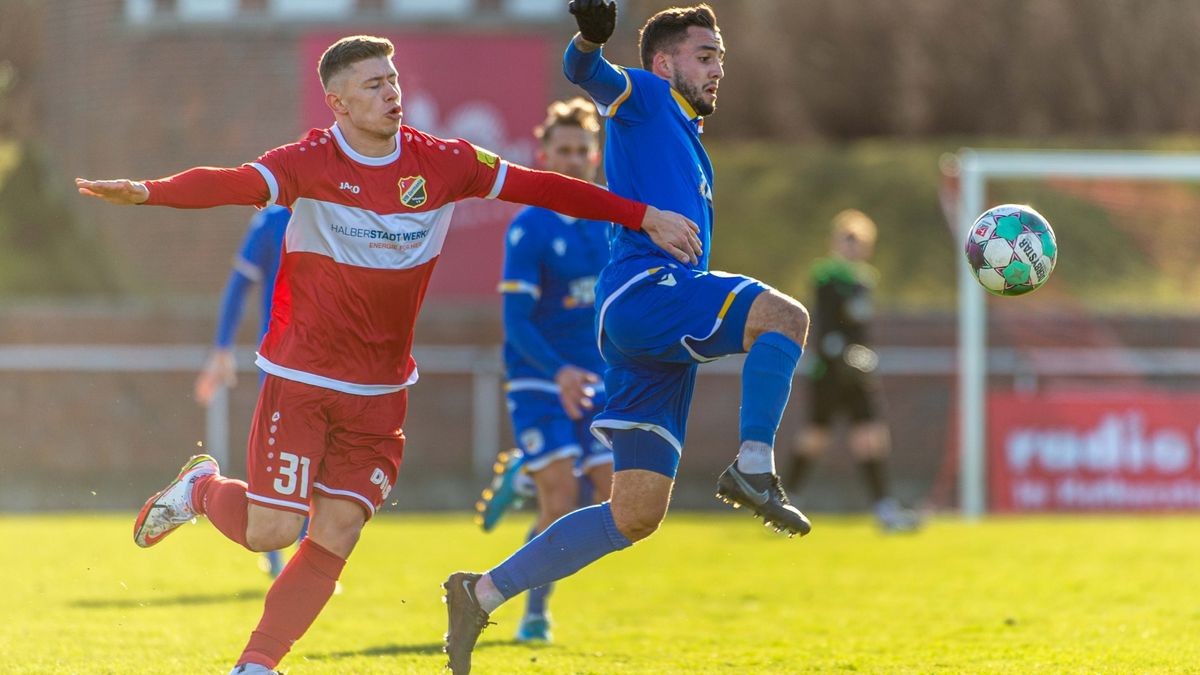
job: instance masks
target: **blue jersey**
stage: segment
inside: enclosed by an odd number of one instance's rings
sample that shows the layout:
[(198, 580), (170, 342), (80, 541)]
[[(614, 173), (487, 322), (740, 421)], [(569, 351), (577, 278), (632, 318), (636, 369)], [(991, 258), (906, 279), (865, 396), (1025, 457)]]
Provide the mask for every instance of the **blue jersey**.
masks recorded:
[[(563, 58), (566, 78), (586, 89), (607, 119), (606, 174), (612, 192), (684, 215), (697, 224), (704, 253), (696, 265), (682, 264), (656, 246), (644, 232), (617, 232), (610, 264), (602, 271), (597, 286), (599, 344), (607, 363), (604, 377), (607, 396), (606, 406), (593, 420), (592, 431), (608, 441), (613, 430), (639, 429), (654, 432), (681, 453), (697, 365), (729, 354), (744, 352), (744, 329), (751, 304), (767, 287), (752, 278), (708, 271), (713, 225), (713, 167), (699, 139), (703, 122), (692, 106), (665, 80), (645, 70), (617, 68), (605, 60), (599, 51), (583, 53), (570, 43)], [(641, 465), (635, 456), (633, 464), (618, 462), (617, 470), (642, 468), (673, 476), (677, 465)]]
[(273, 205), (260, 211), (252, 218), (238, 254), (234, 260), (233, 270), (226, 286), (221, 305), (215, 342), (216, 346), (224, 348), (232, 344), (241, 315), (245, 294), (251, 285), (260, 284), (261, 320), (259, 336), (265, 335), (269, 323), (274, 286), (279, 266), (284, 237), (291, 211), (283, 206)]
[(613, 246), (612, 263), (602, 276), (598, 294), (605, 297), (632, 276), (653, 266), (673, 263), (701, 271), (708, 269), (713, 223), (713, 170), (708, 156), (700, 141), (702, 119), (687, 101), (663, 79), (645, 70), (614, 67), (597, 53), (583, 54), (571, 43), (566, 52), (567, 77), (580, 85), (591, 95), (606, 118), (605, 172), (610, 190), (619, 195), (684, 215), (699, 226), (703, 253), (695, 267), (679, 262), (662, 250), (642, 231), (618, 230)]
[(604, 366), (594, 336), (596, 277), (608, 260), (611, 225), (597, 221), (572, 219), (539, 207), (529, 207), (520, 212), (510, 225), (506, 237), (503, 274), (499, 289), (505, 296), (505, 361), (509, 380), (528, 379), (552, 382), (559, 367), (570, 364), (599, 373)]

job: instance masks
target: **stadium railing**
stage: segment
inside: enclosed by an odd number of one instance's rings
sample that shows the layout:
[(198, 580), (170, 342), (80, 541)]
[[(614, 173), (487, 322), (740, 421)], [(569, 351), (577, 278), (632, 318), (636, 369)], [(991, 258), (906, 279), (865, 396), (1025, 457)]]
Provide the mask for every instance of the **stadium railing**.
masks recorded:
[[(1200, 349), (1055, 348), (1023, 349), (991, 348), (988, 352), (987, 373), (1012, 376), (1016, 389), (1037, 389), (1039, 378), (1061, 376), (1095, 377), (1172, 375), (1200, 377)], [(209, 353), (208, 345), (67, 345), (20, 344), (0, 346), (0, 372), (56, 372), (197, 373)], [(499, 347), (421, 346), (413, 351), (424, 377), (443, 375), (469, 376), (471, 384), (471, 429), (473, 474), (480, 479), (488, 476), (497, 448), (506, 447), (501, 435), (503, 428), (503, 368)], [(959, 364), (956, 349), (949, 347), (881, 347), (879, 373), (884, 376), (948, 377), (957, 374)], [(221, 461), (229, 459), (230, 408), (226, 391), (222, 391), (207, 410), (205, 448)], [(729, 376), (740, 373), (743, 357), (734, 357), (702, 366), (701, 374)], [(244, 348), (236, 350), (239, 373), (256, 373), (253, 350)]]

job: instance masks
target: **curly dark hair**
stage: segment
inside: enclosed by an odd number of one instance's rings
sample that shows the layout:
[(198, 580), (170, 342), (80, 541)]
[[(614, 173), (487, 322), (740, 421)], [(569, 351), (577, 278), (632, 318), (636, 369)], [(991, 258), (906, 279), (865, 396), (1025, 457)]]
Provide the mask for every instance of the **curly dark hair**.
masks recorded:
[(534, 134), (537, 139), (545, 141), (549, 133), (553, 128), (561, 126), (577, 127), (589, 132), (595, 133), (599, 131), (600, 126), (597, 112), (593, 103), (582, 97), (575, 97), (569, 100), (557, 101), (548, 106), (545, 120), (534, 129)]

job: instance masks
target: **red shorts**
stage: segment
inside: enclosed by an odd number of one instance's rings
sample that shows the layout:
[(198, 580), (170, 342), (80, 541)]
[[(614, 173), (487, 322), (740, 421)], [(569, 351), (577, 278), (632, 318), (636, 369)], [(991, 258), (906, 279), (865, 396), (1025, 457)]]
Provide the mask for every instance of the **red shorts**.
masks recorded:
[(407, 390), (376, 396), (353, 395), (268, 375), (263, 383), (251, 427), (247, 453), (248, 499), (257, 505), (308, 515), (313, 494), (356, 502), (365, 509), (368, 519), (383, 504), (396, 480), (406, 440), (402, 430), (407, 408)]

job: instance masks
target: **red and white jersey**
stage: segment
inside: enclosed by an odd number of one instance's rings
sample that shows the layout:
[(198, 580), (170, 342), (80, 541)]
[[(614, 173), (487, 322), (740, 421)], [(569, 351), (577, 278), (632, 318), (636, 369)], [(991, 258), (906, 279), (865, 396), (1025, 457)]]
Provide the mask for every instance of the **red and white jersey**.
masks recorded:
[(352, 394), (373, 395), (395, 392), (417, 381), (418, 373), (411, 351), (415, 321), (448, 230), (455, 200), (473, 197), (495, 198), (503, 187), (508, 165), (496, 156), (461, 139), (443, 140), (402, 125), (395, 152), (385, 157), (369, 157), (352, 150), (336, 125), (328, 129), (313, 129), (302, 141), (269, 151), (251, 165), (262, 174), (269, 187), (271, 201), (292, 209), (276, 286), (269, 330), (260, 346), (257, 363), (268, 374)]

